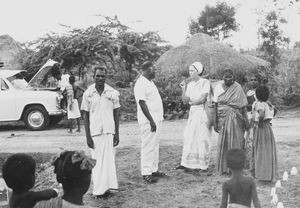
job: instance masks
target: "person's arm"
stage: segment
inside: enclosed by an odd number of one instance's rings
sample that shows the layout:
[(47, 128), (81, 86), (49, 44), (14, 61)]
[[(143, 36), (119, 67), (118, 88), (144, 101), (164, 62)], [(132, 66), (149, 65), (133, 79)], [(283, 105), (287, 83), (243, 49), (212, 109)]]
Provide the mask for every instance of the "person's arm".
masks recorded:
[(187, 96), (186, 95), (187, 85), (186, 81), (183, 81), (182, 92), (182, 100), (184, 104), (188, 104), (190, 100), (191, 99)]
[(254, 181), (252, 179), (252, 187), (251, 185), (252, 189), (251, 191), (252, 199), (253, 203), (255, 208), (261, 208), (260, 202), (258, 196), (256, 189), (256, 186)]
[(119, 143), (119, 122), (120, 108), (117, 108), (113, 110), (113, 114), (115, 126), (114, 142), (114, 146), (117, 146)]
[(54, 198), (58, 196), (57, 192), (53, 189), (44, 189), (46, 190), (38, 191), (31, 192), (32, 196), (32, 197), (35, 201), (36, 202), (44, 200), (48, 200), (52, 198)]
[(227, 208), (228, 200), (228, 193), (225, 182), (222, 187), (222, 197), (221, 204), (220, 208)]
[(218, 122), (219, 124), (218, 113), (218, 103), (214, 102), (213, 105), (214, 103), (215, 112), (215, 116), (213, 121), (214, 129), (218, 134), (219, 132), (219, 127)]
[(86, 140), (88, 147), (94, 149), (94, 143), (91, 136), (90, 129), (90, 125), (89, 112), (87, 111), (83, 111), (84, 123), (86, 135)]
[(193, 100), (191, 100), (190, 104), (193, 105), (199, 105), (205, 103), (207, 99), (208, 95), (208, 93), (203, 94), (200, 98)]
[(143, 100), (139, 100), (139, 104), (143, 113), (144, 113), (145, 117), (149, 120), (151, 128), (152, 133), (153, 132), (156, 132), (156, 125), (150, 113), (145, 101)]
[(245, 124), (245, 127), (247, 131), (250, 129), (250, 125), (247, 114), (247, 106), (245, 106), (242, 110), (242, 112)]
[(265, 114), (264, 108), (263, 107), (261, 103), (257, 106), (258, 118), (258, 125), (261, 126), (263, 122)]

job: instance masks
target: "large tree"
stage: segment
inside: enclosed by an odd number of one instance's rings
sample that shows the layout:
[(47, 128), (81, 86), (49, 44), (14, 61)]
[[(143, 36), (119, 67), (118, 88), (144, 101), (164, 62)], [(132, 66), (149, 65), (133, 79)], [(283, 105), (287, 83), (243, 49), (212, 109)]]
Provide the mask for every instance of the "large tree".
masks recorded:
[(271, 67), (273, 68), (278, 65), (278, 64), (280, 60), (280, 49), (283, 45), (284, 46), (290, 42), (289, 38), (284, 36), (283, 32), (280, 28), (280, 25), (287, 23), (286, 19), (280, 16), (277, 12), (273, 11), (270, 11), (265, 17), (265, 19), (261, 26), (260, 30), (260, 34), (263, 40), (263, 42), (260, 48), (264, 53), (266, 59), (271, 63)]
[(222, 40), (227, 38), (231, 36), (231, 31), (238, 31), (239, 27), (238, 23), (237, 23), (235, 18), (236, 10), (234, 7), (229, 5), (224, 2), (218, 2), (216, 5), (211, 7), (207, 5), (200, 15), (196, 19), (192, 19), (189, 24), (189, 33), (192, 35), (199, 32), (207, 34), (218, 40)]
[(170, 48), (162, 38), (156, 32), (138, 33), (130, 32), (128, 27), (120, 22), (117, 17), (105, 17), (105, 21), (96, 26), (92, 26), (85, 29), (75, 29), (67, 26), (67, 31), (64, 35), (60, 35), (53, 33), (39, 39), (29, 44), (30, 47), (34, 49), (26, 58), (24, 61), (24, 67), (29, 73), (29, 78), (33, 76), (40, 67), (50, 58), (60, 62), (61, 65), (67, 72), (75, 68), (79, 70), (74, 73), (82, 78), (83, 77), (89, 65), (94, 65), (96, 62), (106, 66), (111, 71), (117, 71), (121, 69), (126, 69), (129, 73), (129, 80), (132, 81), (131, 73), (133, 67), (139, 68), (140, 65), (146, 60), (154, 61), (167, 50)]

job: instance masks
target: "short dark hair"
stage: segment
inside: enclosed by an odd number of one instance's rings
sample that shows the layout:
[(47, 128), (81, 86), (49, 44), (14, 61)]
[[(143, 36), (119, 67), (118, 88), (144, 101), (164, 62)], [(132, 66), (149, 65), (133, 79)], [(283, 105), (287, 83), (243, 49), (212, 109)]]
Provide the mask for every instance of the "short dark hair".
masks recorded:
[(8, 187), (12, 189), (13, 191), (18, 192), (22, 192), (26, 191), (30, 189), (34, 186), (35, 178), (36, 163), (34, 159), (29, 155), (21, 153), (17, 153), (9, 157), (5, 162), (2, 168), (2, 171), (3, 177)]
[(240, 170), (244, 168), (246, 157), (245, 152), (241, 149), (233, 148), (235, 149), (231, 149), (226, 152), (226, 157), (227, 167), (233, 170)]
[(141, 69), (143, 70), (143, 71), (148, 69), (153, 66), (153, 63), (149, 61), (145, 61), (142, 65)]
[(94, 68), (94, 77), (95, 75), (97, 70), (104, 71), (105, 71), (106, 75), (107, 73), (107, 68), (103, 66), (98, 66)]
[(266, 102), (269, 98), (269, 91), (268, 87), (267, 87), (263, 85), (261, 87), (260, 85), (257, 89), (256, 87), (256, 91), (255, 93), (258, 100), (261, 101)]
[(51, 69), (51, 74), (54, 78), (55, 77), (59, 75), (62, 74), (59, 67), (59, 64), (54, 64)]
[(229, 68), (225, 68), (223, 72), (223, 76), (226, 74), (232, 74), (230, 75), (234, 76), (234, 74), (233, 70)]
[(253, 74), (249, 77), (251, 78), (254, 77), (260, 85), (261, 82), (261, 76), (258, 74)]
[(75, 76), (71, 75), (70, 74), (69, 81), (70, 85), (71, 84), (75, 83)]
[(82, 161), (74, 163), (72, 161), (72, 157), (75, 152), (76, 151), (64, 151), (54, 163), (54, 173), (56, 173), (56, 177), (58, 182), (68, 187), (80, 186), (82, 181), (85, 177), (90, 177), (91, 173), (91, 170), (83, 170), (80, 168), (81, 162)]

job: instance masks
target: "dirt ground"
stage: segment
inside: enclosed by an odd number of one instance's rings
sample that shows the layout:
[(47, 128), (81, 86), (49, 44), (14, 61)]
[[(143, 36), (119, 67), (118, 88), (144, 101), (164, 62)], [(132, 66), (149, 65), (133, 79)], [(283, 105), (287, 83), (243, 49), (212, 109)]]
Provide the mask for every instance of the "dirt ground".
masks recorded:
[[(186, 120), (177, 120), (175, 121), (165, 121), (163, 127), (161, 136), (160, 159), (160, 167), (171, 177), (162, 179), (157, 184), (149, 185), (144, 183), (140, 175), (140, 148), (139, 130), (137, 122), (130, 122), (122, 123), (120, 127), (120, 144), (117, 149), (116, 156), (117, 168), (120, 190), (112, 197), (106, 200), (94, 199), (91, 194), (91, 188), (85, 197), (85, 202), (92, 207), (120, 207), (124, 208), (143, 207), (167, 207), (190, 208), (197, 207), (202, 208), (219, 207), (221, 198), (221, 187), (223, 182), (229, 178), (218, 175), (213, 164), (216, 154), (216, 150), (217, 134), (213, 134), (212, 141), (214, 145), (211, 162), (211, 174), (194, 175), (185, 173), (179, 170), (172, 170), (180, 161), (182, 146), (182, 135)], [(38, 176), (36, 187), (38, 189), (51, 186), (58, 187), (54, 177), (52, 167), (49, 167), (47, 162), (51, 156), (64, 149), (73, 150), (84, 150), (89, 154), (85, 141), (84, 130), (80, 133), (69, 134), (61, 125), (48, 130), (36, 132), (26, 130), (23, 125), (14, 125), (2, 124), (0, 127), (0, 167), (3, 161), (9, 154), (19, 152), (27, 152), (33, 155), (38, 161)], [(277, 147), (279, 171), (279, 177), (282, 177), (283, 171), (289, 171), (294, 165), (300, 172), (300, 162), (299, 158), (300, 150), (300, 108), (282, 112), (273, 121), (273, 126)], [(300, 208), (300, 179), (299, 172), (297, 176), (290, 176), (288, 182), (282, 182), (282, 189), (277, 190), (279, 201), (283, 202), (285, 208)], [(257, 188), (262, 207), (275, 207), (270, 204), (271, 199), (270, 191), (274, 184), (257, 182)]]

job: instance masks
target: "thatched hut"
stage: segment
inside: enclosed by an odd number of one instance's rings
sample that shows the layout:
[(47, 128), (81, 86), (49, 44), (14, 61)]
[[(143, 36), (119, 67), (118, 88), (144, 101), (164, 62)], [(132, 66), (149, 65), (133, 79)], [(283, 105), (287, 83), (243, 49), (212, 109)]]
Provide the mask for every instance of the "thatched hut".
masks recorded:
[(19, 43), (14, 40), (13, 38), (8, 35), (0, 35), (0, 62), (2, 62), (4, 63), (4, 67), (2, 68), (9, 69), (22, 69), (22, 58), (25, 54), (25, 52), (24, 50)]
[(199, 33), (194, 35), (183, 44), (168, 51), (161, 56), (156, 63), (158, 68), (162, 73), (166, 72), (170, 73), (174, 72), (178, 74), (183, 71), (187, 70), (189, 65), (196, 61), (200, 61), (204, 65), (205, 69), (205, 73), (209, 73), (211, 77), (216, 78), (220, 78), (221, 73), (223, 69), (228, 67), (232, 69), (240, 79), (248, 73), (255, 73), (258, 69), (265, 68), (269, 67), (269, 63), (259, 58), (249, 55), (244, 55), (239, 53), (228, 45), (220, 43), (206, 34)]

